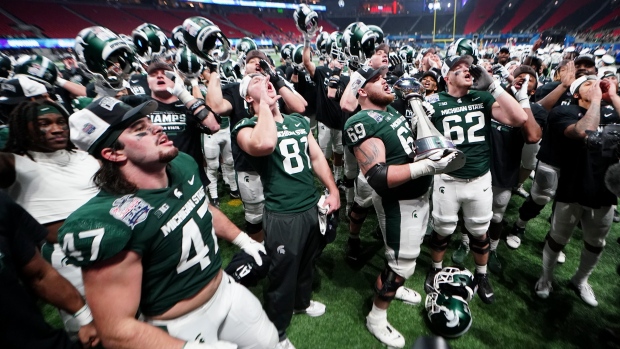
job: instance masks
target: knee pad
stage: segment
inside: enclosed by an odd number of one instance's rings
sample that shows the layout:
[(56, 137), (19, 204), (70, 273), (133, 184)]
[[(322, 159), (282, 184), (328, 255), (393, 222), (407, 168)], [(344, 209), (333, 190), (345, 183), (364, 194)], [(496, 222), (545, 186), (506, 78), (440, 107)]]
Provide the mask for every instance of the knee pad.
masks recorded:
[(430, 244), (429, 244), (431, 249), (438, 252), (441, 252), (446, 250), (451, 239), (452, 235), (447, 236), (442, 239), (439, 238), (440, 236), (434, 229), (431, 234)]
[(547, 234), (546, 237), (547, 244), (548, 244), (551, 250), (555, 252), (559, 252), (563, 249), (565, 245), (563, 245), (554, 240), (550, 235), (551, 234)]
[(262, 222), (263, 210), (264, 202), (259, 202), (261, 203), (244, 203), (245, 217), (246, 221), (252, 223), (256, 224), (260, 224)]
[(492, 217), (485, 217), (477, 219), (464, 219), (464, 226), (472, 237), (480, 239), (484, 235), (485, 235), (488, 229), (490, 224), (490, 220)]
[(444, 236), (448, 236), (452, 234), (455, 230), (457, 226), (458, 220), (458, 216), (448, 217), (438, 217), (433, 211), (432, 215), (433, 219), (434, 230), (441, 233), (440, 235)]
[(379, 289), (375, 283), (375, 291), (380, 299), (384, 301), (389, 301), (393, 300), (395, 296), (396, 290), (404, 284), (404, 277), (401, 282), (397, 281), (398, 276), (390, 267), (386, 265), (380, 276), (382, 285)]
[(262, 229), (262, 224), (261, 222), (257, 223), (253, 223), (246, 221), (245, 229), (247, 234), (251, 235), (259, 233)]
[[(368, 214), (369, 208), (365, 208), (354, 202), (352, 206), (348, 216), (351, 222), (355, 224), (362, 224), (365, 220)], [(354, 213), (362, 217), (358, 218), (354, 217), (353, 214)]]
[(218, 158), (214, 158), (212, 159), (208, 159), (207, 162), (207, 168), (211, 171), (217, 171), (217, 170), (219, 167), (220, 163)]
[(558, 172), (551, 168), (539, 167), (536, 173), (532, 187), (531, 191), (531, 195), (532, 199), (536, 204), (541, 205), (545, 205), (553, 199), (555, 195), (558, 183)]
[(490, 246), (490, 239), (488, 233), (487, 235), (486, 233), (485, 238), (481, 239), (478, 237), (473, 237), (473, 235), (470, 239), (470, 248), (474, 253), (481, 254), (486, 254), (489, 252)]
[(584, 242), (584, 248), (588, 251), (594, 254), (601, 254), (604, 248), (604, 246), (598, 246), (600, 247), (594, 246), (585, 241)]

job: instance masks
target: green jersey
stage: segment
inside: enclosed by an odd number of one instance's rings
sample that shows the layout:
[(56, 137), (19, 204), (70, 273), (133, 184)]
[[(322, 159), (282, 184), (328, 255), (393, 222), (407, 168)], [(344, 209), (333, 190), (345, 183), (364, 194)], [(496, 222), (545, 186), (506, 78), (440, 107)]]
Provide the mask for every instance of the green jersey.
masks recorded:
[[(414, 137), (408, 121), (392, 107), (388, 106), (386, 111), (376, 110), (362, 110), (351, 117), (346, 121), (344, 131), (345, 144), (351, 148), (359, 145), (365, 140), (371, 138), (377, 138), (381, 139), (385, 147), (387, 165), (400, 165), (412, 162)], [(403, 200), (416, 198), (426, 193), (430, 187), (432, 176), (424, 176), (385, 191), (377, 193), (385, 200)]]
[(472, 91), (465, 96), (458, 98), (452, 97), (446, 92), (439, 93), (437, 98), (432, 101), (432, 105), (435, 111), (431, 121), (440, 133), (452, 141), (466, 156), (466, 161), (463, 167), (448, 174), (454, 177), (468, 179), (481, 176), (490, 170), (491, 152), (490, 141), (490, 132), (492, 112), (492, 106), (495, 101), (491, 94), (485, 91)]
[[(272, 212), (284, 212), (288, 213), (303, 212), (316, 205), (319, 199), (319, 195), (314, 183), (314, 179), (308, 147), (308, 136), (310, 132), (309, 122), (299, 114), (283, 115), (283, 123), (277, 123), (278, 142), (272, 154), (261, 157), (255, 157), (247, 154), (247, 159), (255, 170), (259, 173), (264, 188), (265, 208)], [(239, 121), (232, 132), (232, 139), (236, 140), (239, 130), (245, 127), (255, 127), (258, 117)]]
[(221, 260), (204, 188), (200, 179), (196, 162), (188, 154), (180, 153), (167, 168), (169, 187), (160, 189), (140, 190), (134, 194), (119, 196), (102, 191), (88, 202), (69, 216), (59, 231), (59, 241), (70, 263), (83, 267), (87, 267), (110, 258), (122, 251), (133, 251), (141, 255), (143, 271), (140, 309), (147, 316), (155, 316), (163, 313), (180, 301), (189, 298), (205, 287), (220, 270)]

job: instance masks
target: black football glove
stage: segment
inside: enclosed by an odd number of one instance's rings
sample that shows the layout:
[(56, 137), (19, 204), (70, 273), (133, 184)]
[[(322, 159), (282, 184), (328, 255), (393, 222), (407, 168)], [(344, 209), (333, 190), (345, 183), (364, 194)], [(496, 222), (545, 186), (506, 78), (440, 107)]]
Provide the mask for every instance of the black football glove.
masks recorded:
[(279, 91), (279, 89), (286, 86), (286, 83), (284, 79), (274, 71), (271, 67), (265, 60), (261, 59), (259, 65), (260, 63), (261, 70), (269, 76), (269, 79), (276, 91)]

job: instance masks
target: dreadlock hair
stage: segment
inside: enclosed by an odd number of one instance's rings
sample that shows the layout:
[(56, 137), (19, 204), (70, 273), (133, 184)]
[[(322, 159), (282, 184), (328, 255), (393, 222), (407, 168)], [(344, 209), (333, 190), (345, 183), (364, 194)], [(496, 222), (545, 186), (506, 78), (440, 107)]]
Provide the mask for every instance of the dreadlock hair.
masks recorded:
[[(104, 158), (100, 154), (95, 156), (101, 163), (100, 169), (94, 174), (93, 179), (95, 185), (99, 188), (109, 193), (116, 195), (124, 195), (136, 193), (138, 189), (136, 185), (130, 182), (125, 178), (117, 164)], [(109, 147), (114, 151), (124, 149), (124, 144), (118, 139)]]
[[(32, 101), (24, 101), (17, 105), (10, 114), (8, 122), (9, 130), (9, 136), (7, 142), (3, 151), (21, 155), (25, 155), (34, 161), (31, 155), (27, 152), (40, 140), (34, 139), (28, 128), (28, 124), (31, 123), (38, 136), (39, 127), (37, 122), (38, 108), (43, 105), (48, 105), (57, 109), (68, 123), (69, 113), (58, 103), (45, 99), (39, 99)], [(73, 152), (76, 148), (72, 142), (68, 141), (65, 150)]]

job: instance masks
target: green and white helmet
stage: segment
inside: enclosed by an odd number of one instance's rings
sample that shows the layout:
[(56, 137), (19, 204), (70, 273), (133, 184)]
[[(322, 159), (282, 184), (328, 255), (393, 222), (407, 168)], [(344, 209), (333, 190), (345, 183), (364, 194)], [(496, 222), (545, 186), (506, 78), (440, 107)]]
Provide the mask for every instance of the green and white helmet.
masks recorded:
[[(75, 45), (75, 51), (83, 69), (91, 74), (101, 81), (110, 83), (110, 68), (114, 66), (118, 67), (120, 71), (120, 75), (125, 75), (131, 72), (133, 63), (135, 62), (133, 49), (117, 35), (105, 27), (93, 26), (84, 29), (77, 34)], [(118, 82), (118, 76), (113, 77), (114, 82)]]
[(292, 58), (292, 64), (302, 68), (303, 64), (303, 52), (304, 46), (300, 44), (295, 47), (293, 51)]
[(466, 301), (458, 296), (444, 295), (436, 292), (432, 292), (427, 295), (425, 303), (425, 307), (431, 328), (437, 334), (449, 338), (456, 338), (466, 333), (469, 329), (473, 321), (471, 312)]
[(416, 57), (416, 54), (415, 50), (412, 46), (408, 45), (402, 45), (399, 50), (399, 54), (403, 61), (404, 62), (408, 64), (413, 64)]
[(205, 60), (214, 60), (220, 62), (226, 61), (230, 56), (230, 42), (222, 32), (219, 27), (209, 20), (203, 17), (195, 16), (186, 19), (183, 23), (183, 36), (186, 44), (194, 54)]
[(461, 270), (461, 269), (453, 267), (445, 267), (435, 275), (433, 286), (436, 291), (445, 294), (459, 296), (468, 302), (474, 297), (474, 277), (472, 273), (466, 269)]
[(287, 43), (283, 45), (280, 51), (280, 55), (282, 59), (286, 60), (290, 60), (292, 55), (292, 51), (294, 50), (295, 46), (291, 43)]
[(220, 63), (219, 68), (219, 73), (222, 84), (229, 83), (237, 82), (240, 78), (237, 74), (234, 68), (234, 63), (232, 59), (227, 60), (227, 61)]
[(133, 30), (132, 35), (133, 40), (136, 50), (137, 55), (146, 62), (150, 61), (164, 54), (170, 47), (168, 43), (168, 39), (164, 32), (156, 25), (148, 23), (144, 23)]
[(378, 37), (375, 44), (377, 45), (384, 42), (384, 33), (382, 29), (379, 26), (375, 25), (367, 25), (368, 28), (372, 31), (377, 34)]
[(58, 69), (54, 63), (46, 57), (38, 55), (32, 55), (25, 59), (23, 58), (18, 61), (19, 65), (16, 66), (14, 71), (16, 75), (24, 75), (31, 79), (50, 87), (54, 85), (58, 76)]
[(335, 59), (343, 63), (346, 61), (346, 56), (343, 49), (343, 43), (344, 45), (343, 36), (343, 32), (335, 31), (330, 34), (329, 38), (326, 43), (326, 50), (328, 55), (333, 59)]
[(476, 44), (472, 40), (464, 38), (460, 38), (450, 44), (449, 48), (448, 48), (446, 57), (469, 55), (474, 58), (474, 64), (478, 64), (477, 63), (479, 56), (478, 48)]
[(179, 48), (186, 45), (185, 44), (183, 34), (182, 25), (179, 25), (172, 29), (170, 39), (173, 45), (177, 48)]
[(378, 34), (369, 28), (362, 22), (354, 22), (347, 27), (343, 33), (343, 38), (345, 46), (345, 53), (349, 54), (349, 59), (362, 62), (373, 54), (376, 46), (380, 43)]
[(243, 65), (245, 64), (245, 58), (248, 52), (253, 50), (257, 50), (258, 48), (257, 44), (255, 42), (252, 38), (246, 37), (242, 37), (238, 42), (236, 46), (237, 55), (238, 59), (238, 62)]
[(176, 54), (176, 58), (175, 60), (177, 69), (182, 72), (189, 77), (196, 77), (202, 72), (203, 68), (202, 60), (188, 49), (187, 47), (183, 47), (178, 49)]
[(318, 35), (315, 43), (316, 45), (317, 50), (319, 51), (321, 55), (324, 55), (328, 53), (327, 48), (327, 43), (329, 40), (330, 33), (323, 31)]

